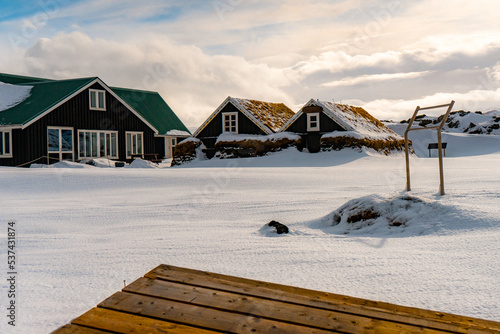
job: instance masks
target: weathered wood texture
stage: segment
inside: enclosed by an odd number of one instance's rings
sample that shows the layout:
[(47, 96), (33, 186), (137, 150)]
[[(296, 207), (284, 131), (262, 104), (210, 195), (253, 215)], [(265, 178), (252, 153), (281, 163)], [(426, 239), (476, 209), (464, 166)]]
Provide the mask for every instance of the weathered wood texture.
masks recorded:
[(491, 321), (396, 305), (265, 282), (165, 265), (160, 265), (107, 299), (91, 310), (54, 332), (58, 334), (73, 333), (99, 333), (103, 332), (124, 333), (299, 333), (324, 333), (328, 332), (357, 333), (500, 333), (500, 323)]

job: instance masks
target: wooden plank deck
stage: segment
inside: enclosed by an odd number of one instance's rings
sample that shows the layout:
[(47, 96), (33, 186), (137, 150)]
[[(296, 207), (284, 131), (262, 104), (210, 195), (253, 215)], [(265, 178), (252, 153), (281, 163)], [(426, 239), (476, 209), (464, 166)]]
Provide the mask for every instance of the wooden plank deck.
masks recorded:
[(54, 332), (58, 334), (75, 333), (260, 333), (451, 333), (500, 333), (500, 323), (491, 321), (403, 306), (271, 283), (165, 265), (160, 265), (105, 300), (97, 306)]

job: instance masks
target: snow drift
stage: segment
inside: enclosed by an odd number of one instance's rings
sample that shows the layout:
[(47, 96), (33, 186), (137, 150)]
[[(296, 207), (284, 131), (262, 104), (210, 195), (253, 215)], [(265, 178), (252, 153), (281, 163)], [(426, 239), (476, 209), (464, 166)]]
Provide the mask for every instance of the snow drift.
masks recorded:
[(371, 195), (351, 200), (320, 220), (313, 223), (311, 227), (316, 228), (321, 228), (328, 232), (339, 234), (349, 234), (379, 236), (383, 237), (400, 235), (407, 236), (415, 236), (439, 233), (444, 233), (449, 230), (491, 227), (488, 223), (479, 216), (466, 212), (455, 206), (441, 204), (439, 200), (406, 194), (391, 196)]

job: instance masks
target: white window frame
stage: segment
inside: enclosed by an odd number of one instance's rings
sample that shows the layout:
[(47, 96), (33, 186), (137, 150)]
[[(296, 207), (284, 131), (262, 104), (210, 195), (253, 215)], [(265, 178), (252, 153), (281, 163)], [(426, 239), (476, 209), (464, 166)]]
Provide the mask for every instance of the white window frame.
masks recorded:
[[(54, 161), (50, 159), (50, 154), (59, 154), (59, 161), (63, 161), (66, 160), (62, 158), (64, 153), (65, 154), (71, 154), (71, 160), (68, 161), (74, 161), (75, 154), (74, 153), (75, 146), (74, 133), (74, 128), (72, 127), (64, 127), (48, 126), (47, 129), (47, 158), (48, 164), (53, 163)], [(48, 134), (49, 130), (58, 130), (59, 132), (59, 150), (55, 151), (50, 151), (49, 148), (49, 136)], [(71, 137), (72, 142), (71, 145), (71, 151), (66, 151), (62, 150), (62, 131), (64, 130), (69, 130), (72, 132)]]
[[(307, 113), (307, 131), (319, 131), (320, 129), (320, 113)], [(316, 117), (316, 121), (313, 121), (312, 118), (314, 116)]]
[[(139, 154), (144, 154), (144, 136), (143, 132), (140, 132), (129, 131), (125, 132), (125, 138), (126, 154), (126, 158), (129, 159), (134, 155)], [(131, 137), (131, 142), (133, 142), (133, 137), (137, 138), (136, 139), (136, 143), (139, 141), (137, 139), (140, 134), (141, 138), (141, 140), (140, 153), (138, 149), (139, 147), (136, 145), (135, 149), (136, 149), (134, 152), (133, 147), (129, 148), (128, 136), (130, 135)], [(130, 155), (129, 153), (130, 150)]]
[(166, 136), (164, 139), (165, 141), (165, 153), (164, 157), (168, 159), (173, 157), (174, 149), (177, 144), (177, 137)]
[[(113, 131), (91, 130), (78, 130), (77, 143), (78, 141), (78, 159), (80, 160), (90, 158), (99, 158), (118, 159), (119, 152), (118, 135), (118, 131)], [(96, 155), (92, 156), (92, 146), (91, 150), (90, 156), (87, 156), (86, 141), (84, 138), (84, 145), (83, 149), (82, 149), (80, 139), (80, 135), (83, 134), (86, 138), (87, 132), (91, 138), (93, 133), (97, 134), (96, 135), (97, 146), (96, 149)], [(104, 148), (105, 154), (101, 156), (101, 134), (104, 134)], [(113, 156), (112, 138), (112, 134), (116, 135), (115, 136), (116, 142), (116, 148), (115, 153)], [(111, 136), (110, 137), (110, 141), (111, 147), (108, 148), (111, 154), (107, 154), (108, 149), (107, 140), (107, 135)], [(83, 157), (81, 154), (82, 150), (84, 154)], [(91, 147), (92, 143), (91, 141)]]
[[(11, 158), (13, 157), (12, 150), (12, 131), (10, 130), (0, 130), (1, 141), (0, 154), (0, 158)], [(8, 149), (9, 153), (5, 154), (6, 150), (5, 135), (8, 134), (9, 138), (9, 142)]]
[[(93, 89), (89, 89), (89, 106), (90, 110), (106, 110), (106, 91), (104, 90)], [(103, 98), (103, 105), (101, 108), (99, 105), (99, 94), (102, 94)], [(92, 103), (93, 101), (92, 97), (92, 93), (95, 93), (95, 107), (92, 107)]]
[[(238, 112), (224, 112), (226, 113), (222, 113), (222, 127), (223, 133), (227, 133), (238, 134)], [(233, 121), (232, 116), (234, 116), (235, 125), (234, 126), (230, 124), (226, 126), (226, 121), (231, 122)]]

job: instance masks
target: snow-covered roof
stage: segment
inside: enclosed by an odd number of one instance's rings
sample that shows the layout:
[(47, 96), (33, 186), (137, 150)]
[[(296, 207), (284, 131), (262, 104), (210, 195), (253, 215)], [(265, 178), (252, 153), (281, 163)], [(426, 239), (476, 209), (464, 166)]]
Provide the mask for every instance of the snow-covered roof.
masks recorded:
[(235, 100), (244, 108), (256, 118), (264, 125), (270, 129), (274, 132), (278, 132), (281, 127), (295, 114), (292, 110), (282, 103), (276, 103), (266, 102), (255, 100), (246, 99), (238, 98), (232, 98)]
[(189, 132), (180, 130), (169, 130), (166, 134), (166, 135), (171, 136), (184, 136), (189, 137), (192, 135)]
[(293, 118), (288, 121), (281, 129), (281, 131), (285, 131), (291, 124), (303, 114), (303, 110), (305, 107), (316, 106), (321, 107), (325, 115), (326, 115), (339, 125), (345, 130), (359, 137), (382, 138), (386, 138), (390, 136), (396, 138), (400, 136), (397, 134), (371, 115), (364, 109), (360, 107), (326, 101), (311, 99), (302, 107), (300, 111), (295, 114)]
[(294, 115), (294, 112), (283, 103), (274, 103), (248, 99), (236, 98), (228, 96), (224, 101), (207, 119), (193, 134), (194, 138), (221, 112), (229, 102), (233, 105), (245, 115), (263, 131), (267, 135), (278, 132), (283, 125)]
[(0, 111), (8, 109), (22, 102), (31, 95), (30, 93), (33, 86), (26, 86), (16, 85), (0, 82)]

